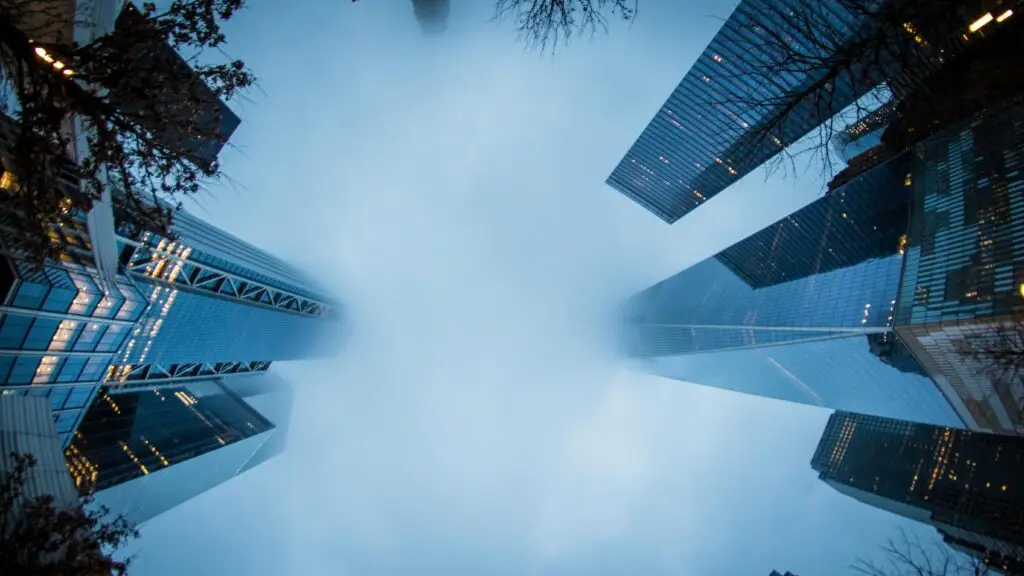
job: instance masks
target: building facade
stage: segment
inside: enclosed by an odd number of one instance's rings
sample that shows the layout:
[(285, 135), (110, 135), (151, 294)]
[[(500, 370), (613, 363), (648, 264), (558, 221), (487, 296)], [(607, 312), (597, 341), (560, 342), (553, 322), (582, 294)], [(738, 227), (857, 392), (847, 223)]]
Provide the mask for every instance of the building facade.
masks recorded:
[(781, 70), (771, 72), (785, 57), (774, 48), (784, 45), (798, 46), (810, 56), (829, 47), (836, 48), (857, 35), (864, 24), (846, 9), (842, 1), (807, 2), (803, 0), (742, 0), (608, 178), (607, 184), (668, 223), (675, 222), (792, 144), (885, 80), (855, 81), (842, 77), (783, 114), (784, 95), (810, 86), (825, 69), (798, 74)]
[(266, 444), (278, 435), (280, 429), (230, 388), (232, 379), (258, 379), (270, 376), (261, 374), (252, 376), (232, 375), (199, 379), (159, 388), (155, 387), (112, 394), (103, 391), (83, 422), (66, 454), (68, 467), (82, 494), (93, 494), (96, 501), (136, 524), (140, 524), (236, 476), (277, 453), (264, 454)]
[(899, 289), (910, 212), (909, 157), (902, 156), (868, 170), (835, 191), (727, 249), (636, 295), (626, 304), (625, 341), (628, 356), (642, 359), (646, 369), (662, 376), (794, 402), (959, 427), (962, 423), (936, 386), (893, 334), (894, 311)]
[(147, 309), (146, 295), (126, 273), (118, 273), (114, 284), (105, 283), (91, 258), (89, 234), (82, 225), (77, 231), (53, 231), (72, 239), (61, 258), (38, 268), (11, 251), (0, 251), (0, 386), (4, 395), (21, 395), (47, 398), (52, 408), (56, 430), (65, 447), (95, 395), (107, 377), (113, 363)]
[(961, 417), (974, 429), (1006, 433), (1024, 434), (1024, 374), (999, 360), (999, 353), (971, 355), (971, 349), (1003, 351), (1020, 357), (1024, 351), (1021, 326), (1024, 319), (1024, 108), (1019, 107), (976, 119), (933, 137), (916, 147), (913, 157), (914, 210), (901, 293), (896, 312), (896, 332), (953, 401)]
[(947, 540), (975, 550), (974, 555), (987, 557), (997, 568), (1006, 569), (1014, 558), (1019, 563), (1024, 557), (1024, 438), (990, 434), (837, 411), (830, 418), (811, 462), (820, 479), (840, 492), (868, 504), (938, 528)]

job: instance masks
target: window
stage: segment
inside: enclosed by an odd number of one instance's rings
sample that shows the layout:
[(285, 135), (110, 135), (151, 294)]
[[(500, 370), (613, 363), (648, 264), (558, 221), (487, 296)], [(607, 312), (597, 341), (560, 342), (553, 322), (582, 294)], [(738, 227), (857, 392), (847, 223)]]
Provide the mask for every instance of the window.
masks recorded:
[(42, 305), (51, 286), (44, 284), (24, 282), (19, 288), (16, 296), (12, 304), (14, 307), (38, 310)]
[(78, 380), (80, 374), (88, 359), (84, 357), (68, 357), (60, 371), (57, 382), (74, 382)]
[(56, 432), (59, 434), (69, 433), (74, 425), (78, 415), (76, 412), (70, 413), (65, 412), (58, 415), (55, 420), (55, 424)]
[(26, 350), (44, 350), (48, 348), (51, 340), (54, 336), (60, 321), (48, 318), (36, 318), (22, 346)]
[(77, 294), (73, 300), (69, 312), (73, 314), (90, 315), (93, 309), (100, 298), (98, 289), (94, 283), (88, 276), (77, 274), (70, 274), (72, 280), (78, 290)]
[(49, 350), (66, 350), (71, 344), (75, 336), (80, 325), (79, 321), (63, 320), (59, 325), (49, 345)]
[(36, 356), (21, 356), (16, 359), (8, 377), (8, 383), (15, 385), (23, 385), (31, 383), (38, 365), (40, 358)]
[(88, 323), (82, 331), (74, 346), (74, 351), (85, 351), (90, 352), (94, 350), (96, 345), (106, 328), (106, 325), (95, 323)]
[(77, 386), (70, 388), (70, 392), (65, 403), (64, 409), (79, 409), (85, 407), (92, 395), (94, 388), (91, 386)]
[(84, 381), (92, 381), (99, 380), (103, 375), (106, 368), (110, 361), (111, 358), (103, 357), (101, 358), (90, 358), (82, 372), (80, 379)]
[(3, 319), (0, 328), (0, 349), (20, 349), (27, 333), (32, 323), (32, 317), (14, 315), (6, 315)]
[(66, 400), (71, 390), (69, 387), (57, 387), (51, 389), (49, 397), (51, 404), (51, 409), (55, 411), (63, 408), (65, 400)]
[(67, 312), (76, 295), (76, 291), (66, 288), (55, 288), (50, 291), (41, 309), (52, 312), (63, 313)]
[(107, 329), (103, 336), (96, 347), (96, 352), (113, 352), (120, 348), (121, 344), (124, 340), (124, 336), (127, 334), (130, 327), (122, 325), (110, 325)]
[(35, 372), (32, 383), (35, 384), (43, 384), (51, 382), (59, 369), (60, 363), (63, 359), (57, 356), (44, 356), (40, 361)]
[(119, 298), (116, 298), (106, 294), (99, 303), (92, 315), (93, 317), (102, 318), (112, 318), (120, 307), (123, 301)]

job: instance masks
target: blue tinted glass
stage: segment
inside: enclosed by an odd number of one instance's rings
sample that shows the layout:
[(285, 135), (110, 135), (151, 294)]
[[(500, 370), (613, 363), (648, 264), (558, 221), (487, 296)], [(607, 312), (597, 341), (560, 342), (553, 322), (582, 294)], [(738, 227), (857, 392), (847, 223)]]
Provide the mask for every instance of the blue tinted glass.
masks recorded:
[(64, 407), (64, 403), (72, 389), (68, 387), (56, 387), (51, 389), (49, 397), (51, 402), (51, 410), (60, 410)]
[(85, 407), (92, 395), (95, 389), (94, 387), (86, 386), (76, 386), (71, 388), (65, 404), (65, 409), (76, 409)]
[(32, 323), (32, 318), (27, 316), (11, 315), (5, 315), (0, 326), (0, 348), (5, 349), (21, 349), (24, 340)]
[(48, 348), (60, 322), (59, 320), (47, 318), (36, 318), (22, 346), (23, 349), (30, 350), (44, 350)]
[(82, 370), (89, 358), (81, 357), (68, 357), (63, 365), (56, 381), (59, 382), (73, 382), (77, 381)]
[(15, 307), (39, 310), (50, 288), (48, 284), (25, 282), (20, 285), (16, 296), (12, 304)]
[(8, 384), (18, 384), (22, 385), (26, 384), (30, 384), (34, 376), (40, 360), (39, 356), (21, 356), (16, 359), (8, 377)]

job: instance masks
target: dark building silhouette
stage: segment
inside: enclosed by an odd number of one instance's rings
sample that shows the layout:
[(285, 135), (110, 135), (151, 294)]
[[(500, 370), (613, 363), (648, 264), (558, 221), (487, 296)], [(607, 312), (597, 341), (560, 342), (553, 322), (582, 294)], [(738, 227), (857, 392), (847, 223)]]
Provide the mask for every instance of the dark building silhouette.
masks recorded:
[(787, 570), (784, 574), (779, 572), (775, 570), (774, 570), (768, 575), (771, 576), (798, 576)]
[(830, 417), (811, 462), (820, 479), (838, 491), (868, 504), (935, 527), (949, 540), (1004, 569), (1013, 560), (1019, 563), (1024, 557), (1024, 438), (983, 433), (853, 413), (837, 412)]
[(442, 33), (446, 30), (448, 17), (450, 10), (450, 0), (412, 0), (414, 13), (424, 32), (428, 34), (438, 34)]

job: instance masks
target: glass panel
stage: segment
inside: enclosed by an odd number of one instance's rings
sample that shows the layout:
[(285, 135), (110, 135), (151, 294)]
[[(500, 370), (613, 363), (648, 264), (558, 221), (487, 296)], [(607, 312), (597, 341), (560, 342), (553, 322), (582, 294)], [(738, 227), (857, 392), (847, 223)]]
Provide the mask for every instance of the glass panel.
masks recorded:
[(74, 351), (83, 351), (90, 352), (94, 350), (96, 345), (106, 328), (106, 325), (95, 323), (89, 323), (82, 331), (74, 346)]
[(112, 352), (117, 350), (121, 345), (130, 328), (129, 326), (119, 325), (113, 325), (108, 327), (104, 335), (96, 347), (96, 352)]
[(70, 388), (70, 393), (65, 404), (65, 409), (76, 409), (85, 407), (93, 393), (94, 387), (90, 386), (77, 386)]
[(26, 350), (43, 350), (47, 349), (56, 331), (60, 321), (48, 318), (36, 318), (22, 346)]
[(40, 358), (36, 356), (22, 356), (17, 358), (11, 371), (8, 378), (8, 383), (14, 385), (20, 385), (29, 384), (34, 376), (37, 367), (39, 363)]
[(70, 275), (75, 285), (78, 289), (78, 293), (73, 300), (69, 312), (73, 314), (90, 315), (92, 311), (100, 299), (99, 291), (92, 279), (87, 276), (73, 273)]
[(70, 432), (76, 421), (78, 416), (78, 412), (64, 412), (57, 415), (55, 422), (55, 427), (58, 434), (66, 433)]
[(60, 410), (64, 407), (64, 403), (71, 391), (71, 387), (57, 387), (51, 389), (49, 397), (51, 402), (51, 410)]
[(80, 377), (81, 380), (86, 381), (92, 381), (99, 380), (103, 374), (110, 361), (110, 357), (103, 357), (101, 358), (90, 358), (85, 367)]
[(31, 283), (22, 283), (12, 304), (15, 307), (39, 310), (50, 288), (48, 284)]
[(77, 380), (88, 359), (83, 357), (69, 357), (66, 360), (61, 370), (57, 382), (73, 382)]
[(32, 317), (15, 315), (6, 315), (3, 319), (3, 323), (0, 327), (0, 349), (20, 349), (27, 333), (32, 323)]
[(57, 356), (44, 356), (40, 361), (36, 369), (33, 379), (33, 384), (38, 384), (49, 383), (53, 378), (59, 369), (62, 358)]
[(49, 345), (49, 350), (65, 350), (69, 348), (81, 324), (79, 322), (68, 320), (63, 320), (60, 324)]

